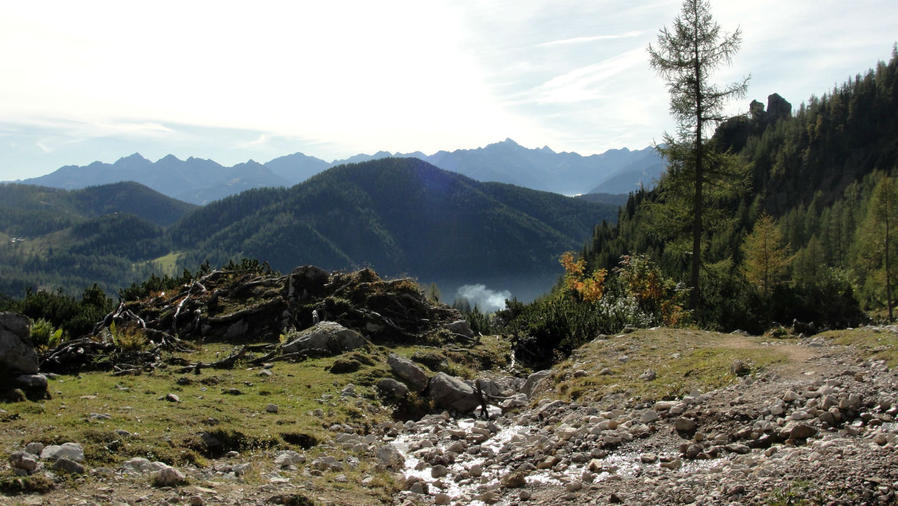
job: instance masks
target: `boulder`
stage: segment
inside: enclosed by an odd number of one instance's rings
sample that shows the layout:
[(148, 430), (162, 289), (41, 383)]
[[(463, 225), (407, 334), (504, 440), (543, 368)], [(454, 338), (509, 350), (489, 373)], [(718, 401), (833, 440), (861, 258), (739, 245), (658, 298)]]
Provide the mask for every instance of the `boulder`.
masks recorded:
[(51, 445), (47, 446), (41, 451), (40, 458), (43, 460), (49, 460), (53, 461), (64, 458), (77, 462), (83, 462), (84, 458), (84, 452), (82, 447), (80, 444), (72, 442), (68, 442), (61, 445)]
[(37, 374), (39, 366), (39, 359), (30, 340), (30, 320), (22, 315), (3, 311), (0, 315), (0, 375), (11, 376)]
[(404, 384), (392, 378), (383, 378), (377, 381), (376, 386), (379, 392), (388, 400), (396, 401), (405, 399), (409, 392), (409, 388)]
[(472, 387), (460, 379), (443, 373), (437, 373), (430, 381), (427, 391), (428, 395), (434, 402), (438, 408), (450, 409), (462, 413), (466, 413), (471, 411), (480, 405), (480, 400)]
[(523, 393), (530, 397), (532, 396), (534, 390), (539, 382), (544, 379), (551, 375), (551, 370), (543, 370), (532, 373), (528, 376), (526, 381), (522, 389)]
[(181, 485), (186, 483), (186, 476), (180, 471), (172, 467), (166, 466), (154, 474), (153, 479), (153, 484), (158, 487), (168, 487)]
[(288, 334), (287, 343), (282, 346), (283, 353), (297, 353), (302, 352), (335, 355), (366, 346), (366, 340), (362, 335), (355, 331), (344, 327), (338, 323), (329, 321), (323, 321), (301, 332)]
[(388, 363), (393, 373), (403, 381), (413, 392), (422, 392), (427, 388), (429, 379), (426, 373), (417, 365), (412, 361), (391, 353), (388, 358)]
[(145, 458), (139, 457), (135, 457), (123, 463), (122, 468), (126, 471), (137, 473), (153, 473), (162, 470), (166, 465), (161, 462), (152, 462)]
[(467, 321), (462, 319), (463, 320), (457, 320), (450, 323), (446, 324), (446, 329), (453, 333), (461, 335), (468, 338), (474, 338), (474, 333)]
[(37, 456), (25, 451), (16, 451), (11, 454), (8, 460), (13, 469), (21, 470), (30, 474), (37, 470), (38, 466)]

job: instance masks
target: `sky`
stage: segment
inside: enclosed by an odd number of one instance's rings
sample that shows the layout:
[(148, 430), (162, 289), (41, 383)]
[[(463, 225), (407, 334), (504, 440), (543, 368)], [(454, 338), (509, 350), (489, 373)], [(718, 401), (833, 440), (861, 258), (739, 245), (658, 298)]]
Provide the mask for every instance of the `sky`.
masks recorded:
[[(228, 165), (252, 159), (262, 162), (297, 151), (330, 161), (360, 153), (452, 150), (478, 147), (510, 137), (525, 146), (591, 154), (622, 147), (641, 150), (674, 129), (664, 81), (649, 68), (647, 49), (662, 27), (671, 25), (681, 6), (680, 0), (424, 0), (166, 1), (1, 2), (0, 13), (0, 180), (17, 180), (49, 173), (63, 165), (114, 161), (137, 151), (153, 161), (166, 155), (209, 158)], [(729, 104), (731, 114), (746, 112), (749, 101), (777, 92), (796, 106), (889, 58), (898, 37), (898, 11), (893, 0), (712, 0), (712, 12), (724, 32), (742, 31), (742, 47), (731, 66), (718, 69), (712, 79), (722, 85), (750, 75), (748, 97)]]

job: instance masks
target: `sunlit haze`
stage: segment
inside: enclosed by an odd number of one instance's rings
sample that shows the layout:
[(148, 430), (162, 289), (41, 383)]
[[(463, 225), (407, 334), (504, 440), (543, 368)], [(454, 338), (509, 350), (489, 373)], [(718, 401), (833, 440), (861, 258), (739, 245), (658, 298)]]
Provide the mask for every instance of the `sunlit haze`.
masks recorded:
[[(251, 158), (260, 161), (299, 151), (328, 160), (381, 150), (409, 152), (478, 147), (510, 137), (525, 146), (592, 154), (619, 147), (644, 148), (672, 128), (664, 82), (649, 69), (646, 47), (677, 14), (681, 1), (551, 1), (520, 0), (338, 1), (176, 2), (5, 2), (0, 9), (0, 181), (46, 174), (62, 165), (114, 160), (137, 151), (154, 160), (170, 153), (180, 157), (196, 156), (231, 165)], [(888, 58), (895, 44), (898, 13), (893, 0), (789, 0), (748, 2), (712, 1), (713, 12), (726, 33), (741, 27), (744, 43), (732, 66), (721, 70), (715, 78), (722, 83), (752, 75), (747, 99), (731, 105), (731, 113), (746, 111), (748, 102), (777, 92), (796, 106)]]

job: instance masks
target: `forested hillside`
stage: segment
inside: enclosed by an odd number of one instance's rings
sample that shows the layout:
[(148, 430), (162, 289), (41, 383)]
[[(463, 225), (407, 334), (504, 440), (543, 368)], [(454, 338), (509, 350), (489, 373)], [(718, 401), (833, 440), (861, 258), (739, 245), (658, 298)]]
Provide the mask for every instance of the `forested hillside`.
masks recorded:
[[(876, 186), (898, 174), (898, 53), (893, 51), (891, 60), (847, 82), (819, 98), (813, 97), (790, 115), (788, 104), (775, 94), (770, 97), (767, 110), (755, 101), (746, 115), (730, 119), (719, 126), (712, 141), (715, 150), (738, 176), (713, 190), (703, 241), (702, 301), (695, 314), (700, 321), (729, 329), (761, 330), (773, 322), (789, 324), (795, 319), (829, 325), (849, 322), (856, 313), (854, 299), (870, 310), (886, 306), (883, 229), (877, 227), (885, 216), (876, 216), (870, 203)], [(689, 260), (688, 231), (677, 227), (671, 216), (681, 212), (668, 175), (655, 190), (638, 192), (623, 206), (618, 225), (601, 224), (584, 252), (590, 269), (615, 267), (623, 254), (646, 254), (659, 263), (665, 273), (684, 282)], [(888, 241), (888, 251), (895, 253), (894, 236)]]
[(136, 183), (117, 183), (71, 191), (29, 185), (9, 184), (0, 185), (0, 293), (19, 296), (30, 288), (64, 288), (78, 292), (96, 283), (111, 293), (114, 289), (150, 275), (154, 267), (140, 263), (168, 253), (170, 245), (163, 228), (179, 219), (197, 206), (172, 199)]
[(522, 277), (558, 272), (557, 256), (566, 249), (579, 247), (595, 222), (615, 217), (617, 206), (585, 202), (549, 193), (496, 183), (483, 183), (437, 168), (421, 160), (392, 158), (335, 167), (289, 190), (254, 190), (219, 201), (192, 213), (170, 230), (176, 248), (187, 252), (181, 262), (194, 266), (208, 259), (213, 265), (244, 256), (266, 261), (281, 271), (309, 262), (329, 269), (368, 265), (387, 275), (410, 274), (430, 280), (470, 279), (513, 274)]

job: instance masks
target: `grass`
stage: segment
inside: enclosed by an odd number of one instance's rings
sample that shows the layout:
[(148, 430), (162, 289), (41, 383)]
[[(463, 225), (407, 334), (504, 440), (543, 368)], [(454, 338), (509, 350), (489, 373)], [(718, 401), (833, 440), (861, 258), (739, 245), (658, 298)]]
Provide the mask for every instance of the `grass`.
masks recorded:
[(171, 252), (166, 255), (151, 260), (151, 262), (163, 275), (174, 276), (180, 274), (177, 270), (177, 262), (183, 254), (183, 252)]
[(855, 347), (861, 355), (868, 359), (879, 360), (885, 360), (890, 368), (898, 366), (898, 334), (889, 331), (872, 328), (828, 331), (817, 335), (823, 337), (837, 344)]
[[(592, 341), (580, 348), (568, 359), (555, 368), (552, 377), (554, 384), (548, 396), (571, 401), (591, 401), (631, 399), (638, 401), (652, 401), (679, 398), (690, 393), (708, 391), (737, 381), (730, 367), (737, 359), (749, 364), (753, 373), (763, 370), (772, 364), (786, 361), (787, 357), (773, 347), (761, 347), (759, 339), (701, 331), (667, 328), (641, 331)], [(648, 381), (639, 377), (648, 369), (656, 373), (655, 379)]]
[[(201, 369), (200, 374), (177, 372), (178, 367), (170, 366), (138, 375), (116, 376), (103, 372), (87, 372), (73, 376), (63, 375), (50, 379), (50, 398), (39, 402), (0, 403), (0, 459), (32, 442), (52, 444), (74, 441), (84, 446), (87, 467), (115, 467), (135, 456), (179, 466), (207, 467), (230, 450), (240, 451), (242, 460), (254, 463), (241, 480), (250, 486), (267, 483), (267, 475), (276, 471), (308, 482), (309, 489), (347, 504), (368, 504), (388, 502), (398, 487), (390, 473), (373, 468), (374, 458), (356, 455), (361, 464), (345, 467), (346, 483), (336, 483), (332, 472), (307, 475), (297, 472), (274, 470), (273, 456), (282, 448), (306, 453), (308, 461), (327, 454), (342, 460), (354, 454), (328, 442), (334, 434), (328, 428), (335, 424), (351, 425), (360, 433), (369, 433), (377, 423), (392, 420), (392, 410), (377, 400), (374, 385), (379, 378), (391, 376), (385, 357), (392, 351), (408, 356), (420, 351), (433, 352), (434, 347), (408, 346), (394, 350), (385, 347), (299, 362), (275, 362), (268, 377), (260, 366), (251, 367), (244, 363), (230, 370)], [(209, 342), (193, 352), (171, 355), (189, 362), (211, 362), (231, 355), (234, 346)], [(471, 349), (471, 361), (463, 363), (449, 359), (451, 368), (472, 370), (482, 356), (498, 362), (497, 353), (504, 349), (493, 336), (492, 341)], [(0, 475), (3, 488), (11, 493), (40, 489), (45, 484), (18, 480), (12, 475)], [(358, 371), (338, 375), (328, 370), (339, 359), (355, 359), (362, 365)], [(101, 478), (87, 475), (63, 486), (79, 486)], [(341, 390), (351, 382), (358, 397), (340, 397)], [(358, 485), (367, 475), (375, 478), (372, 487)], [(278, 413), (268, 413), (266, 407), (270, 404), (278, 405)], [(170, 392), (180, 399), (176, 403), (164, 399)], [(208, 435), (214, 436), (216, 444), (210, 447)]]

